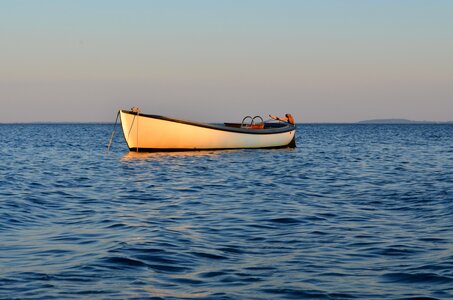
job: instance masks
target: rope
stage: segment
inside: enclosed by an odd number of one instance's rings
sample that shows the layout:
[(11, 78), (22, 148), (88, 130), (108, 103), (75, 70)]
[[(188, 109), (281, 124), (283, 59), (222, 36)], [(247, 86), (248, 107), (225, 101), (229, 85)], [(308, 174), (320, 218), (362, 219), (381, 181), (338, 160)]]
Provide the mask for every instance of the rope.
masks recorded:
[(127, 137), (129, 138), (131, 131), (133, 127), (135, 121), (136, 115), (134, 115), (131, 125), (128, 132), (128, 136)]
[(115, 122), (112, 132), (109, 142), (107, 146), (107, 152), (109, 152), (114, 136), (116, 127), (118, 122), (118, 119), (120, 115), (120, 111), (118, 109), (118, 111)]
[(139, 142), (138, 144), (139, 140), (138, 141), (139, 133), (139, 116), (140, 110), (141, 109), (137, 108), (137, 126), (136, 141), (136, 152), (139, 152)]

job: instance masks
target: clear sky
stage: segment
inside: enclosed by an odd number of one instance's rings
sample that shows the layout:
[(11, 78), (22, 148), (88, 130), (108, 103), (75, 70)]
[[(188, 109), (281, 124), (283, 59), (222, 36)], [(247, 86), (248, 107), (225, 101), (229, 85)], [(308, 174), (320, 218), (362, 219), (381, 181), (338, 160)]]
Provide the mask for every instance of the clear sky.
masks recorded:
[(159, 114), (208, 122), (241, 120), (244, 115), (292, 113), (298, 122), (353, 122), (365, 119), (384, 118), (400, 118), (442, 121), (453, 120), (453, 1), (319, 1), (260, 0), (200, 1), (93, 1), (30, 1), (0, 0), (0, 122), (67, 121), (114, 121), (118, 109), (140, 106), (144, 113)]

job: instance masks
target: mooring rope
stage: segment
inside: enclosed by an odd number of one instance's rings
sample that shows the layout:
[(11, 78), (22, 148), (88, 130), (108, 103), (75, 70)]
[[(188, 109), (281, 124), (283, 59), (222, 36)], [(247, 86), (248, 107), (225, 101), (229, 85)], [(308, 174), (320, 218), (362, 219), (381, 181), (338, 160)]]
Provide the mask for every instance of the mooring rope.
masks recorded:
[(118, 122), (118, 119), (120, 115), (120, 111), (118, 109), (118, 111), (115, 122), (112, 132), (109, 142), (107, 146), (107, 152), (109, 152), (114, 136), (116, 127)]
[(132, 121), (131, 124), (130, 129), (129, 127), (127, 138), (129, 138), (130, 134), (134, 124), (136, 118), (137, 116), (137, 123), (136, 140), (136, 152), (138, 152), (138, 138), (139, 134), (138, 132), (139, 118), (140, 108), (138, 107), (132, 107), (131, 110), (131, 112), (135, 113)]
[(136, 142), (136, 152), (139, 152), (139, 117), (140, 109), (138, 108), (136, 109), (137, 115), (137, 125)]
[(132, 120), (130, 128), (129, 127), (127, 138), (129, 138), (130, 134), (134, 124), (136, 115), (134, 115), (133, 120)]

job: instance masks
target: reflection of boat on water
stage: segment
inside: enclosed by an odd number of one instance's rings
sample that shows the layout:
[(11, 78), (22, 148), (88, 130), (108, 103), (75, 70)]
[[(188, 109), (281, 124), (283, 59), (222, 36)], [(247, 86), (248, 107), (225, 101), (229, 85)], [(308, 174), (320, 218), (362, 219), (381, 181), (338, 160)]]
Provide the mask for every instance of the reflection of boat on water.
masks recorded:
[(295, 139), (296, 125), (286, 122), (264, 122), (261, 117), (245, 117), (242, 123), (225, 123), (221, 125), (194, 122), (156, 115), (141, 114), (137, 107), (130, 110), (120, 110), (120, 115), (124, 137), (130, 151), (145, 152), (172, 151), (199, 150), (251, 149), (256, 148), (278, 148), (295, 147)]
[(167, 159), (171, 157), (181, 158), (192, 157), (202, 157), (215, 156), (220, 154), (223, 152), (233, 152), (239, 150), (209, 150), (187, 151), (182, 151), (160, 152), (142, 152), (130, 151), (124, 154), (121, 159), (123, 161), (133, 161), (148, 160), (152, 160)]

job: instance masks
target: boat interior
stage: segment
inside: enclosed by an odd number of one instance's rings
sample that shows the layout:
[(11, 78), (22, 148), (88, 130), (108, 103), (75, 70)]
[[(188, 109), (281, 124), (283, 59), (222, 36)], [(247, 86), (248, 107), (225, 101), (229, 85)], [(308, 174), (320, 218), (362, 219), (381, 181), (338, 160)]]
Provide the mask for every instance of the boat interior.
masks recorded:
[(265, 122), (261, 116), (257, 116), (253, 117), (249, 116), (245, 116), (247, 117), (244, 117), (241, 123), (224, 123), (224, 126), (229, 127), (239, 128), (254, 129), (260, 129), (279, 128), (283, 127), (288, 126), (288, 123), (279, 121), (280, 122), (271, 122), (267, 121)]

